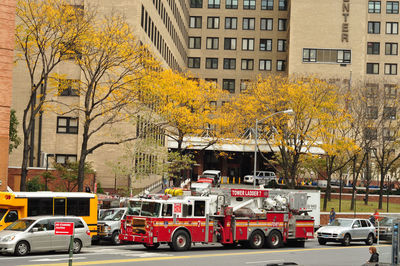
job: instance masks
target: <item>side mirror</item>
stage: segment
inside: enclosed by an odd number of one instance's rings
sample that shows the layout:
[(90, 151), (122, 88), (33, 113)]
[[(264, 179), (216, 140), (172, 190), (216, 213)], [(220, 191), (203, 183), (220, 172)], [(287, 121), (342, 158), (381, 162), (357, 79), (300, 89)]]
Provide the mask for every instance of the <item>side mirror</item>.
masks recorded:
[(38, 232), (38, 228), (36, 227), (37, 228), (32, 228), (31, 232), (34, 233), (34, 232)]
[(359, 225), (353, 225), (353, 228), (359, 228)]

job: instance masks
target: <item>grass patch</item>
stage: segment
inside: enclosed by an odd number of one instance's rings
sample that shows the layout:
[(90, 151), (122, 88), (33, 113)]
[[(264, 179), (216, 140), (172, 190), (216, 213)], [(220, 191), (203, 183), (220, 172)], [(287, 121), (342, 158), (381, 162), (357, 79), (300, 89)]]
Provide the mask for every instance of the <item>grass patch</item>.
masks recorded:
[[(362, 212), (367, 213), (374, 213), (375, 210), (378, 209), (378, 202), (368, 202), (368, 206), (367, 204), (366, 206), (362, 200), (357, 200), (356, 203), (356, 212), (358, 213)], [(335, 208), (335, 212), (339, 212), (339, 199), (331, 199), (331, 201), (328, 201), (326, 212), (331, 210), (331, 208)], [(355, 211), (350, 209), (351, 201), (352, 200), (346, 200), (342, 199), (341, 204), (341, 212), (353, 212)], [(400, 213), (400, 204), (390, 203), (389, 204), (389, 213)], [(378, 211), (387, 213), (386, 197), (385, 197), (383, 201), (383, 208)], [(320, 201), (321, 211), (323, 211), (323, 203), (324, 201), (323, 196)]]

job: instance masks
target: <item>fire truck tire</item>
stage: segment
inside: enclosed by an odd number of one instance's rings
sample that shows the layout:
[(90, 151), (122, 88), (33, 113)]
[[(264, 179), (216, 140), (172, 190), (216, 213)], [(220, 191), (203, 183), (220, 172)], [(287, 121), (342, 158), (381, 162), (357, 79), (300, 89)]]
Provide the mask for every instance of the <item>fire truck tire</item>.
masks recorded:
[(280, 232), (276, 230), (274, 230), (270, 232), (267, 238), (267, 245), (268, 247), (273, 249), (281, 247), (283, 242), (282, 240), (282, 236)]
[(259, 249), (263, 247), (265, 238), (264, 234), (260, 231), (254, 231), (251, 235), (249, 239), (249, 244), (250, 248), (255, 249)]
[(173, 249), (176, 251), (185, 251), (189, 249), (190, 249), (191, 243), (190, 237), (188, 233), (186, 231), (182, 230), (178, 230), (173, 236), (172, 243)]
[(152, 245), (143, 244), (146, 249), (151, 250), (156, 250), (160, 245), (160, 243), (155, 243)]
[(113, 245), (117, 245), (121, 244), (121, 242), (119, 238), (119, 233), (120, 232), (116, 231), (114, 232), (113, 233), (111, 239), (111, 241)]

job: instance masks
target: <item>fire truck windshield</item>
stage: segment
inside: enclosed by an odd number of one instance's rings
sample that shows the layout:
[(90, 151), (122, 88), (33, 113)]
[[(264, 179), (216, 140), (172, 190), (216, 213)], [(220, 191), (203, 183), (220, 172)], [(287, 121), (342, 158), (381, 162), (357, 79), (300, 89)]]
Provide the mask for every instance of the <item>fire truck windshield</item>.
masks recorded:
[(160, 215), (161, 203), (154, 202), (140, 201), (130, 201), (130, 207), (136, 210), (138, 210), (140, 211), (138, 215), (140, 216), (159, 217)]

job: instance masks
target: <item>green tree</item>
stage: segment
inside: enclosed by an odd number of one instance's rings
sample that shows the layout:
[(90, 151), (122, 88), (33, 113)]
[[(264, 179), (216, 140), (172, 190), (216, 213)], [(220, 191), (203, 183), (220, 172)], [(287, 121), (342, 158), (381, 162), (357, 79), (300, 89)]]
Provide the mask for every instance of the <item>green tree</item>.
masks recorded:
[[(59, 173), (60, 177), (63, 181), (63, 191), (67, 191), (69, 192), (74, 191), (74, 190), (78, 185), (78, 175), (79, 163), (77, 162), (70, 162), (68, 161), (64, 164), (56, 163), (55, 162), (54, 167)], [(84, 173), (86, 174), (95, 173), (91, 164), (86, 162), (85, 164)]]
[(10, 153), (19, 146), (19, 145), (21, 141), (20, 137), (18, 136), (17, 127), (19, 123), (16, 116), (16, 111), (12, 109), (11, 108), (10, 117), (9, 136), (9, 153)]
[(43, 190), (44, 186), (41, 182), (39, 176), (36, 176), (31, 179), (27, 181), (27, 191), (34, 192)]

